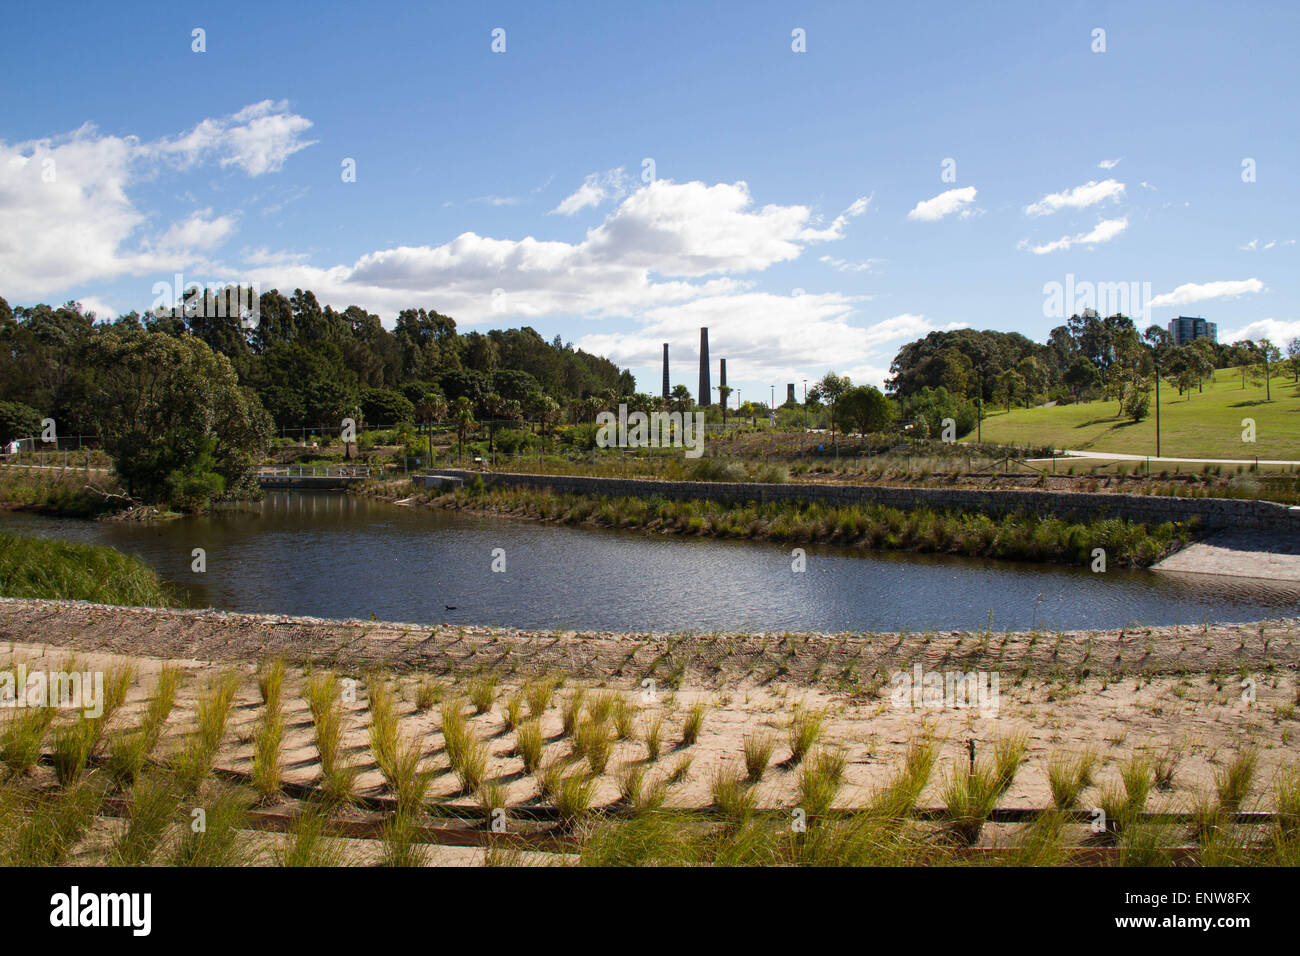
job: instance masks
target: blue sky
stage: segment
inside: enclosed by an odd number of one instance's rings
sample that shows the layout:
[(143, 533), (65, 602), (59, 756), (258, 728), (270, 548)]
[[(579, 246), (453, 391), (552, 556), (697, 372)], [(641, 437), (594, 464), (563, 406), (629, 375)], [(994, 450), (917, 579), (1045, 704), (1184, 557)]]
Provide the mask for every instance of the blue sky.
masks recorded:
[[(336, 307), (360, 304), (392, 321), (400, 307), (438, 308), (468, 329), (527, 324), (632, 366), (642, 390), (658, 390), (660, 344), (671, 343), (675, 381), (694, 387), (698, 326), (709, 325), (712, 358), (727, 357), (730, 382), (750, 398), (833, 369), (879, 385), (898, 346), (931, 330), (965, 326), (1019, 331), (1041, 340), (1062, 318), (1045, 315), (1045, 283), (1131, 284), (1141, 326), (1179, 314), (1206, 315), (1228, 336), (1300, 336), (1299, 191), (1297, 4), (927, 4), (324, 4), (275, 10), (258, 3), (159, 5), (125, 2), (76, 10), (32, 4), (8, 11), (0, 46), (0, 293), (13, 305), (78, 298), (104, 316), (152, 305), (155, 283), (235, 281), (286, 291), (305, 286)], [(206, 52), (193, 52), (193, 29), (205, 30)], [(505, 29), (505, 52), (492, 52), (495, 28)], [(355, 182), (342, 181), (346, 159), (355, 160)], [(792, 31), (803, 30), (805, 52), (794, 52)]]

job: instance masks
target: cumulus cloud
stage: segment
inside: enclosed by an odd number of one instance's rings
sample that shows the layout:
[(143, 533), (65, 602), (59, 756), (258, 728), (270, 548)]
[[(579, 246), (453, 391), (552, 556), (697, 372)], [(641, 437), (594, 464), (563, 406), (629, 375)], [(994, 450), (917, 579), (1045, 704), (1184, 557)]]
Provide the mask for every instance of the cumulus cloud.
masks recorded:
[(105, 135), (89, 124), (64, 135), (11, 144), (0, 142), (0, 244), (0, 286), (7, 295), (21, 299), (45, 296), (86, 282), (192, 267), (232, 235), (236, 221), (229, 215), (213, 216), (211, 209), (196, 210), (177, 222), (156, 227), (130, 196), (131, 187), (156, 174), (160, 166), (181, 169), (212, 161), (258, 176), (277, 168), (288, 155), (308, 145), (297, 135), (311, 123), (288, 112), (284, 105), (263, 101), (222, 119), (203, 121), (181, 136), (142, 143), (137, 137)]
[(1092, 181), (1063, 192), (1050, 194), (1024, 208), (1025, 214), (1032, 216), (1047, 215), (1066, 208), (1085, 208), (1108, 199), (1117, 201), (1125, 195), (1125, 185), (1113, 179), (1109, 179), (1101, 182)]
[(966, 208), (976, 198), (977, 190), (972, 186), (949, 190), (930, 199), (919, 202), (908, 214), (908, 219), (922, 221), (935, 221), (943, 218), (952, 213), (960, 211), (963, 216), (969, 214), (970, 210)]
[(1263, 291), (1265, 285), (1255, 277), (1244, 280), (1225, 280), (1199, 284), (1191, 283), (1180, 285), (1171, 292), (1155, 296), (1148, 304), (1149, 308), (1169, 306), (1181, 306), (1202, 301), (1226, 298), (1234, 298), (1241, 295)]
[(288, 112), (288, 102), (264, 100), (225, 117), (204, 119), (188, 132), (177, 137), (166, 137), (142, 147), (145, 152), (173, 161), (186, 168), (216, 156), (221, 167), (236, 166), (252, 177), (279, 170), (289, 156), (315, 143), (301, 137), (313, 125), (309, 119)]
[(1300, 339), (1300, 321), (1282, 321), (1272, 317), (1256, 321), (1237, 329), (1220, 333), (1219, 337), (1222, 342), (1231, 343), (1245, 340), (1258, 341), (1264, 338), (1269, 339), (1273, 344), (1283, 348), (1293, 339)]
[(1066, 236), (1054, 241), (1039, 245), (1033, 245), (1027, 240), (1022, 240), (1018, 248), (1027, 249), (1036, 255), (1042, 255), (1071, 248), (1076, 245), (1088, 245), (1108, 241), (1121, 233), (1127, 228), (1128, 222), (1127, 218), (1104, 220), (1087, 233), (1080, 233), (1073, 236)]

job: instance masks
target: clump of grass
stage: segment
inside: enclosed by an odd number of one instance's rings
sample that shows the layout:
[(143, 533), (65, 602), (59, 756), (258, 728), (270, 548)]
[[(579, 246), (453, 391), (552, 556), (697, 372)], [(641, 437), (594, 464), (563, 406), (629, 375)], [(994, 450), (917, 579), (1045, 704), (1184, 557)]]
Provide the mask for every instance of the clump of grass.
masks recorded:
[(236, 788), (222, 788), (200, 808), (203, 812), (201, 817), (192, 816), (189, 825), (182, 827), (180, 840), (170, 861), (176, 866), (211, 867), (227, 867), (243, 865), (251, 858), (250, 848), (242, 832), (247, 820), (247, 807), (245, 794)]
[(239, 674), (229, 669), (210, 677), (205, 691), (200, 695), (197, 706), (198, 728), (187, 737), (174, 761), (174, 769), (178, 780), (187, 793), (195, 792), (209, 773), (224, 736), (230, 710), (239, 682)]
[(371, 719), (368, 733), (371, 752), (377, 766), (390, 789), (395, 788), (397, 754), (399, 746), (399, 721), (396, 710), (396, 699), (388, 685), (379, 676), (372, 676), (367, 682), (370, 715)]
[(1027, 752), (1029, 743), (1028, 737), (1023, 731), (995, 741), (994, 749), (994, 779), (996, 796), (1001, 797), (1010, 789)]
[(264, 707), (269, 711), (279, 712), (282, 704), (282, 695), (286, 669), (286, 663), (283, 657), (278, 656), (264, 663), (259, 668), (257, 675), (257, 684)]
[(760, 733), (746, 736), (743, 743), (744, 759), (748, 781), (755, 783), (760, 781), (768, 766), (775, 750), (776, 742), (775, 736), (769, 733)]
[(463, 792), (468, 794), (477, 791), (483, 784), (487, 775), (487, 750), (482, 742), (472, 735), (466, 740), (458, 765), (454, 767)]
[(88, 781), (78, 786), (59, 791), (55, 795), (41, 797), (25, 822), (9, 838), (4, 863), (16, 867), (47, 867), (65, 864), (95, 819), (101, 802), (101, 791)]
[(554, 681), (550, 677), (546, 677), (525, 683), (524, 693), (528, 703), (529, 713), (532, 718), (537, 719), (541, 718), (550, 705), (554, 691)]
[(52, 755), (56, 779), (59, 786), (64, 787), (70, 786), (79, 780), (93, 748), (95, 732), (93, 719), (82, 716), (73, 723), (57, 729), (54, 735)]
[(910, 813), (930, 780), (937, 757), (937, 747), (930, 736), (921, 736), (910, 741), (904, 757), (903, 765), (890, 781), (872, 798), (871, 807), (874, 815), (886, 819), (901, 820)]
[(397, 744), (393, 764), (393, 777), (387, 781), (390, 791), (395, 795), (398, 813), (416, 814), (422, 809), (424, 800), (432, 779), (432, 772), (422, 767), (422, 749), (418, 740), (406, 739)]
[(54, 708), (41, 706), (14, 710), (7, 719), (3, 733), (0, 737), (0, 758), (12, 776), (25, 775), (35, 766), (40, 756), (44, 736), (54, 717)]
[(1152, 767), (1154, 774), (1156, 788), (1162, 791), (1168, 791), (1174, 789), (1176, 771), (1183, 758), (1183, 751), (1182, 746), (1171, 740), (1167, 747), (1152, 759)]
[(748, 821), (757, 803), (757, 795), (756, 788), (750, 786), (744, 775), (736, 768), (724, 764), (716, 767), (710, 781), (712, 804), (727, 823), (737, 827)]
[(587, 702), (587, 716), (596, 724), (607, 724), (615, 711), (618, 700), (621, 700), (621, 695), (611, 691), (607, 691), (592, 695)]
[(1097, 758), (1095, 751), (1087, 748), (1076, 754), (1054, 753), (1048, 761), (1048, 780), (1054, 806), (1059, 810), (1069, 810), (1075, 807), (1083, 791), (1093, 784), (1095, 767)]
[(304, 692), (313, 721), (316, 747), (321, 766), (321, 790), (327, 802), (333, 805), (352, 800), (358, 768), (351, 763), (344, 749), (345, 724), (342, 704), (339, 699), (337, 677), (331, 673), (316, 673), (309, 678)]
[(694, 759), (689, 755), (681, 755), (670, 769), (666, 777), (666, 784), (673, 786), (678, 785), (686, 779), (688, 775)]
[(554, 795), (557, 809), (561, 822), (571, 826), (585, 816), (589, 810), (595, 791), (595, 779), (579, 771), (562, 777)]
[(441, 699), (442, 687), (430, 677), (425, 676), (416, 685), (414, 700), (416, 710), (421, 713), (427, 712)]
[(468, 695), (476, 714), (483, 714), (490, 711), (496, 697), (498, 677), (494, 674), (476, 676), (469, 682)]
[(586, 690), (579, 685), (572, 690), (565, 699), (562, 709), (562, 736), (569, 737), (576, 731), (582, 710)]
[(521, 759), (525, 773), (532, 774), (540, 767), (544, 743), (539, 719), (533, 718), (521, 724), (517, 732), (516, 743), (516, 751)]
[(696, 701), (689, 709), (683, 724), (682, 737), (683, 746), (692, 746), (697, 742), (707, 709), (707, 704), (703, 701)]
[(505, 808), (507, 793), (505, 785), (498, 780), (485, 782), (479, 789), (477, 795), (477, 801), (486, 821), (489, 826), (493, 823), (496, 812)]
[(158, 852), (168, 828), (177, 818), (181, 798), (167, 776), (159, 774), (146, 774), (137, 779), (131, 789), (127, 824), (116, 839), (109, 854), (109, 863), (120, 866), (140, 866), (149, 864)]
[(808, 759), (801, 768), (799, 782), (799, 805), (811, 817), (825, 816), (842, 787), (846, 761), (842, 751), (819, 751)]
[(472, 737), (464, 711), (465, 707), (464, 699), (458, 697), (443, 701), (440, 709), (441, 727), (444, 740), (444, 748), (450, 767), (453, 771), (459, 767)]
[(1279, 838), (1294, 837), (1300, 828), (1300, 767), (1287, 766), (1280, 768), (1274, 782), (1275, 822)]
[(824, 725), (825, 716), (823, 711), (814, 711), (799, 707), (791, 719), (788, 734), (788, 741), (791, 751), (790, 763), (796, 764), (803, 760), (820, 738)]
[(610, 731), (607, 724), (590, 719), (580, 722), (575, 735), (575, 751), (586, 757), (593, 774), (597, 776), (603, 775), (612, 749), (612, 741)]
[(668, 782), (662, 778), (650, 780), (644, 765), (630, 763), (624, 766), (618, 776), (618, 785), (621, 798), (638, 816), (662, 810), (667, 797)]
[(637, 708), (628, 702), (622, 695), (617, 695), (612, 714), (616, 736), (620, 740), (628, 740), (635, 736), (635, 720), (637, 712)]
[(278, 865), (284, 867), (331, 867), (346, 865), (346, 855), (343, 844), (329, 839), (326, 833), (328, 814), (322, 808), (314, 806), (295, 816), (290, 824), (283, 841), (275, 851), (275, 859)]
[(399, 868), (424, 866), (429, 860), (429, 847), (419, 841), (419, 830), (417, 825), (409, 814), (397, 812), (390, 816), (381, 829), (382, 853), (381, 861), (383, 866)]
[(109, 776), (119, 788), (127, 789), (137, 781), (147, 760), (156, 748), (167, 720), (174, 708), (176, 695), (182, 680), (182, 670), (174, 665), (166, 665), (160, 672), (153, 695), (148, 702), (140, 727), (132, 731), (120, 730), (111, 737), (106, 767)]
[(647, 751), (647, 759), (651, 762), (657, 761), (661, 753), (662, 741), (663, 718), (660, 714), (651, 718), (647, 718), (644, 724), (644, 740)]
[(978, 839), (984, 823), (994, 808), (998, 796), (996, 771), (989, 768), (982, 762), (972, 769), (960, 761), (955, 762), (952, 772), (946, 779), (941, 793), (953, 833), (967, 845), (973, 845)]
[(507, 700), (504, 715), (504, 722), (507, 730), (517, 730), (522, 719), (524, 700), (522, 692), (516, 691)]
[(568, 764), (567, 760), (557, 757), (544, 766), (539, 768), (536, 774), (539, 793), (542, 798), (555, 800), (564, 777), (564, 772)]
[(1256, 775), (1258, 762), (1258, 752), (1253, 746), (1241, 748), (1226, 766), (1215, 772), (1215, 786), (1219, 807), (1226, 812), (1237, 812), (1250, 791)]

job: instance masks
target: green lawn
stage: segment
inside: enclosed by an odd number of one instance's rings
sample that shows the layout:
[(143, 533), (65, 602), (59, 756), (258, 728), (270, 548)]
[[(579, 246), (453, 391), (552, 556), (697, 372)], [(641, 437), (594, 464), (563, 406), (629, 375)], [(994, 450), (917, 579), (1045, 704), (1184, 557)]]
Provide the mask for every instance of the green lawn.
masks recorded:
[[(1213, 383), (1207, 382), (1202, 393), (1193, 392), (1180, 398), (1174, 387), (1161, 383), (1161, 455), (1168, 457), (1199, 458), (1266, 458), (1300, 460), (1300, 392), (1292, 381), (1276, 377), (1271, 382), (1272, 401), (1265, 402), (1265, 386), (1253, 384), (1248, 376), (1243, 390), (1240, 369), (1218, 370)], [(985, 419), (982, 429), (984, 441), (1127, 454), (1155, 455), (1154, 402), (1150, 417), (1137, 424), (1117, 415), (1118, 402), (1112, 400), (1047, 408), (998, 410)], [(1242, 419), (1254, 418), (1256, 433), (1254, 443), (1242, 441)]]

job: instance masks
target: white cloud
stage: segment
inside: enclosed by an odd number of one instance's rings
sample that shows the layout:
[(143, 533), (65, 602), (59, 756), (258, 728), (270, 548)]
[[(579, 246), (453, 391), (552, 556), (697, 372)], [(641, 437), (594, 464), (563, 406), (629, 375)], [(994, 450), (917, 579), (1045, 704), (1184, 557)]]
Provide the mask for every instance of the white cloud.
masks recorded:
[(1105, 170), (1109, 170), (1114, 168), (1122, 161), (1122, 157), (1118, 158), (1112, 159), (1104, 159), (1098, 163), (1098, 167)]
[(205, 264), (205, 254), (223, 243), (234, 232), (235, 220), (229, 215), (212, 216), (211, 209), (200, 210), (164, 228), (154, 227), (129, 195), (131, 187), (157, 173), (159, 164), (182, 168), (214, 160), (256, 176), (279, 167), (286, 157), (307, 145), (297, 135), (311, 123), (286, 112), (284, 105), (264, 101), (222, 119), (202, 121), (183, 136), (142, 143), (137, 137), (104, 135), (89, 123), (68, 134), (0, 146), (0, 289), (17, 300), (48, 296), (71, 287), (121, 276), (173, 271)]
[(936, 221), (954, 212), (960, 211), (965, 215), (971, 211), (964, 208), (975, 199), (977, 194), (976, 188), (972, 186), (949, 190), (930, 199), (919, 202), (908, 214), (908, 220)]
[(551, 213), (571, 216), (585, 208), (598, 206), (607, 200), (622, 198), (627, 192), (628, 180), (623, 166), (600, 173), (591, 173), (585, 179), (583, 184), (573, 193), (564, 199)]
[(1226, 280), (1200, 284), (1189, 283), (1178, 286), (1171, 292), (1156, 296), (1148, 304), (1149, 308), (1169, 306), (1180, 306), (1201, 301), (1233, 297), (1263, 291), (1265, 285), (1259, 280), (1253, 277), (1246, 280)]
[(828, 255), (819, 256), (819, 261), (825, 263), (840, 272), (867, 272), (872, 271), (877, 263), (882, 260), (874, 259), (868, 259), (861, 262), (851, 262)]
[(1293, 339), (1300, 338), (1300, 321), (1283, 321), (1272, 318), (1267, 318), (1253, 322), (1238, 329), (1220, 333), (1219, 338), (1222, 342), (1231, 343), (1249, 339), (1256, 342), (1263, 338), (1268, 338), (1273, 344), (1282, 348), (1285, 355), (1285, 346)]
[(221, 167), (236, 166), (252, 177), (279, 170), (290, 155), (315, 143), (301, 138), (312, 125), (311, 121), (289, 112), (287, 101), (264, 100), (225, 117), (204, 119), (185, 135), (173, 138), (164, 138), (142, 147), (153, 154), (172, 160), (184, 168), (207, 160), (210, 155), (217, 155)]
[[(1239, 247), (1243, 251), (1266, 251), (1271, 249), (1278, 245), (1278, 240), (1271, 240), (1265, 241), (1258, 239), (1254, 239), (1249, 242)], [(1295, 239), (1282, 241), (1282, 245), (1289, 245), (1294, 244)]]
[[(642, 368), (658, 366), (663, 342), (682, 343), (671, 350), (675, 367), (695, 367), (699, 327), (709, 327), (711, 357), (727, 359), (729, 376), (733, 381), (797, 382), (811, 370), (833, 367), (860, 384), (883, 385), (891, 355), (876, 351), (895, 342), (913, 339), (939, 327), (922, 315), (905, 313), (863, 327), (850, 321), (855, 300), (838, 293), (782, 295), (755, 292), (702, 297), (691, 302), (648, 310), (639, 329), (632, 333), (596, 333), (583, 337), (577, 344), (583, 349), (608, 356), (619, 364)], [(942, 328), (961, 328), (960, 322)]]
[(1025, 214), (1032, 216), (1038, 216), (1050, 214), (1064, 208), (1085, 208), (1108, 199), (1117, 201), (1124, 196), (1126, 186), (1112, 178), (1101, 182), (1092, 181), (1064, 192), (1050, 194), (1024, 208)]
[(1090, 232), (1069, 236), (1044, 244), (1035, 246), (1025, 239), (1018, 244), (1018, 248), (1027, 249), (1036, 255), (1042, 255), (1071, 248), (1072, 246), (1094, 244), (1108, 241), (1121, 233), (1127, 228), (1128, 222), (1127, 218), (1100, 221)]

